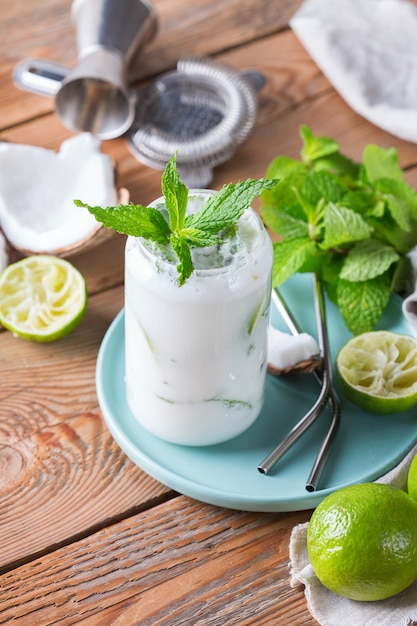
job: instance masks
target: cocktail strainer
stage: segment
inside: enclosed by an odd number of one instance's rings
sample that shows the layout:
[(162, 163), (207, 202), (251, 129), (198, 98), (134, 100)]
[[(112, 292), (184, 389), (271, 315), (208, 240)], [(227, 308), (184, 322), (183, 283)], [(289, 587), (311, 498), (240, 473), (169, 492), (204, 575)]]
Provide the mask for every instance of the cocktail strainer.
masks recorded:
[(257, 92), (264, 84), (263, 75), (257, 72), (238, 72), (224, 64), (210, 58), (185, 57), (178, 62), (176, 71), (169, 72), (159, 77), (146, 88), (137, 92), (135, 119), (126, 136), (132, 151), (139, 160), (157, 169), (163, 169), (170, 158), (177, 152), (177, 168), (183, 181), (191, 188), (206, 187), (211, 181), (213, 167), (229, 159), (239, 145), (247, 138), (255, 123), (257, 110)]

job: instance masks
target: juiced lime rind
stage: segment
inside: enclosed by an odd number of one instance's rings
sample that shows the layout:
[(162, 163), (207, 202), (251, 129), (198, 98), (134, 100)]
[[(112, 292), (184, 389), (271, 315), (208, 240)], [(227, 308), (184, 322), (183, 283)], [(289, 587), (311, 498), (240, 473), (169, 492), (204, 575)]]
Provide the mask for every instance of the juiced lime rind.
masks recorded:
[(336, 358), (336, 376), (342, 391), (347, 398), (368, 412), (380, 414), (386, 414), (399, 413), (408, 410), (417, 404), (417, 339), (407, 335), (388, 331), (371, 331), (352, 338), (341, 348)]
[(327, 496), (318, 506), (311, 518), (308, 528), (307, 543), (310, 562), (316, 575), (323, 585), (337, 594), (357, 601), (378, 601), (394, 596), (409, 587), (417, 578), (417, 503), (403, 491), (389, 485), (374, 483), (364, 483), (343, 488)]
[(417, 501), (417, 453), (413, 459), (410, 465), (408, 473), (407, 482), (407, 489), (408, 493), (413, 499)]
[(87, 307), (87, 290), (85, 281), (81, 273), (70, 263), (63, 259), (48, 255), (35, 255), (23, 259), (7, 267), (0, 276), (0, 323), (15, 335), (27, 339), (40, 342), (49, 342), (64, 337), (78, 326), (85, 314)]

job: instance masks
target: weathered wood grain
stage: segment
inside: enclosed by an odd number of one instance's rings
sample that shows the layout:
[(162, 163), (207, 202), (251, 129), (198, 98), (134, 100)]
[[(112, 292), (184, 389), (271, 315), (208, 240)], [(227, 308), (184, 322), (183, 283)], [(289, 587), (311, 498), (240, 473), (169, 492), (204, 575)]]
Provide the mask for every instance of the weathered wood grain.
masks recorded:
[(210, 625), (269, 626), (273, 624), (312, 625), (316, 621), (307, 613), (302, 589), (294, 591), (289, 586), (288, 553), (289, 536), (293, 526), (309, 518), (310, 512), (287, 514), (258, 514), (232, 511), (198, 503), (185, 497), (179, 497), (123, 521), (3, 575), (0, 599), (0, 624), (5, 624), (13, 617), (22, 626), (78, 623), (87, 626), (113, 626)]
[(80, 534), (85, 534), (89, 529), (106, 524), (129, 511), (145, 506), (170, 491), (148, 476), (127, 459), (111, 436), (100, 414), (95, 391), (95, 368), (97, 352), (102, 338), (110, 323), (122, 305), (122, 288), (104, 292), (91, 298), (86, 318), (70, 336), (52, 344), (40, 344), (15, 338), (8, 331), (0, 334), (0, 495), (0, 570)]

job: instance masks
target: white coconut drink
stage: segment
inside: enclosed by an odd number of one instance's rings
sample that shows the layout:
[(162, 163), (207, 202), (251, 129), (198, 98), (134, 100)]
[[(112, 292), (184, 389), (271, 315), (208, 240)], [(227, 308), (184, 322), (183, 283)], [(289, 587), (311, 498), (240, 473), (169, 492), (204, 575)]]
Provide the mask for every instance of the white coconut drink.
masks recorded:
[(267, 347), (273, 254), (271, 241), (258, 215), (250, 206), (253, 198), (265, 188), (272, 188), (277, 181), (251, 180), (225, 186), (218, 192), (203, 190), (188, 190), (179, 179), (173, 158), (168, 164), (162, 179), (163, 196), (148, 207), (133, 205), (103, 208), (87, 207), (103, 224), (129, 235), (126, 246), (125, 273), (126, 395), (134, 419), (155, 435), (173, 443), (198, 446), (214, 444), (231, 439), (246, 430), (256, 419), (262, 409), (267, 361)]
[[(155, 435), (175, 443), (193, 445), (213, 444), (227, 440), (243, 432), (254, 422), (262, 407), (267, 359), (267, 339), (271, 286), (272, 244), (257, 214), (249, 208), (238, 221), (236, 233), (215, 246), (192, 249), (194, 271), (183, 285), (179, 286), (175, 263), (165, 258), (158, 249), (151, 249), (137, 238), (129, 237), (126, 247), (125, 292), (126, 377), (127, 400), (133, 414), (140, 423)], [(207, 200), (209, 192), (190, 190), (187, 210), (193, 212)], [(164, 207), (162, 197), (155, 206)]]

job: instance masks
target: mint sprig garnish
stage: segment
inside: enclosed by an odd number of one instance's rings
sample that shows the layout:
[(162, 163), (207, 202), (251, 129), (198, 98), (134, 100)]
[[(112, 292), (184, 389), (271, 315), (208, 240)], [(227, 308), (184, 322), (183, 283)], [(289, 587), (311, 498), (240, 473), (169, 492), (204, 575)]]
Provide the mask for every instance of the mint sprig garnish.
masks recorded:
[(260, 211), (266, 225), (279, 236), (280, 240), (274, 244), (274, 286), (278, 286), (296, 272), (316, 272), (325, 285), (329, 297), (336, 303), (347, 326), (354, 335), (373, 329), (380, 319), (393, 292), (403, 293), (412, 277), (411, 265), (407, 254), (417, 243), (417, 192), (405, 182), (396, 150), (367, 145), (364, 150), (361, 163), (356, 163), (340, 152), (338, 143), (330, 137), (316, 137), (308, 126), (300, 126), (302, 144), (300, 160), (280, 155), (270, 163), (265, 177), (279, 180), (274, 189), (262, 191), (262, 205)]
[(169, 248), (174, 252), (178, 260), (177, 267), (179, 285), (183, 285), (194, 271), (191, 251), (193, 247), (206, 247), (221, 243), (223, 233), (233, 229), (239, 219), (250, 206), (254, 198), (265, 190), (272, 189), (278, 182), (267, 178), (258, 180), (250, 179), (241, 182), (228, 184), (208, 198), (207, 202), (199, 212), (187, 215), (188, 189), (181, 180), (176, 169), (176, 159), (175, 154), (168, 163), (162, 176), (161, 187), (168, 216), (168, 221), (159, 209), (138, 204), (120, 205), (105, 208), (90, 206), (78, 199), (73, 201), (77, 206), (86, 208), (103, 225), (120, 233), (148, 240), (159, 246)]

